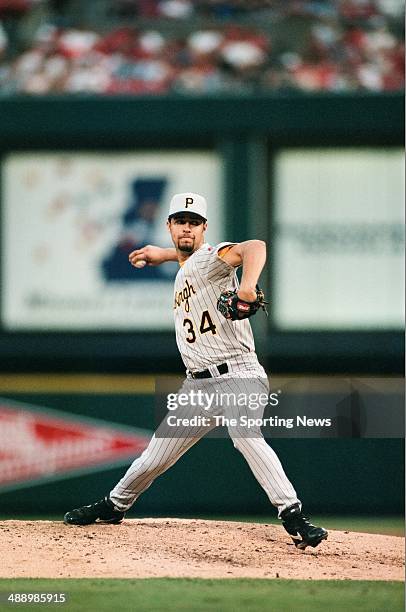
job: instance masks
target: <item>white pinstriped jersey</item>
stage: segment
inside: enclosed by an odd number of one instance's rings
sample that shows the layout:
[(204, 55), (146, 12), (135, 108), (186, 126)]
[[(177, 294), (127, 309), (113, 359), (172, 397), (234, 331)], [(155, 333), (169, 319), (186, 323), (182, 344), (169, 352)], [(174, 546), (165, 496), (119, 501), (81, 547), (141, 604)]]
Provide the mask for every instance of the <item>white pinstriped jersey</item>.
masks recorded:
[(253, 376), (265, 374), (257, 359), (251, 326), (248, 319), (240, 321), (229, 321), (222, 316), (217, 309), (217, 300), (221, 292), (226, 289), (234, 290), (239, 287), (235, 269), (218, 255), (219, 249), (235, 243), (223, 242), (214, 247), (206, 243), (188, 258), (178, 272), (175, 280), (174, 295), (174, 315), (177, 344), (187, 370), (193, 372), (200, 371), (225, 362), (229, 363), (231, 372), (246, 371)]
[[(256, 357), (252, 330), (248, 319), (234, 322), (225, 319), (217, 310), (217, 299), (223, 289), (237, 289), (238, 281), (234, 268), (217, 255), (220, 248), (234, 243), (222, 243), (214, 247), (206, 243), (191, 255), (180, 269), (175, 280), (174, 313), (177, 344), (189, 374), (180, 392), (201, 391), (211, 394), (219, 392), (248, 398), (254, 389), (255, 394), (269, 392), (266, 374)], [(118, 510), (126, 511), (157, 477), (168, 469), (201, 438), (215, 428), (216, 424), (211, 417), (218, 409), (217, 405), (205, 414), (209, 422), (196, 427), (189, 425), (181, 418), (181, 423), (171, 427), (165, 418), (152, 438), (146, 450), (134, 461), (125, 474), (110, 493), (110, 499)], [(296, 503), (300, 502), (276, 454), (263, 438), (260, 428), (247, 430), (241, 425), (234, 426), (230, 424), (227, 429), (235, 447), (242, 453), (256, 478), (279, 513)], [(253, 417), (248, 402), (234, 404), (230, 407), (227, 403), (221, 407), (221, 414), (234, 418), (236, 409), (239, 416)], [(209, 369), (214, 378), (192, 379), (189, 373)], [(178, 416), (194, 415), (192, 405), (178, 408)], [(215, 366), (227, 362), (230, 371), (220, 376)], [(255, 415), (261, 421), (265, 407), (260, 405)]]

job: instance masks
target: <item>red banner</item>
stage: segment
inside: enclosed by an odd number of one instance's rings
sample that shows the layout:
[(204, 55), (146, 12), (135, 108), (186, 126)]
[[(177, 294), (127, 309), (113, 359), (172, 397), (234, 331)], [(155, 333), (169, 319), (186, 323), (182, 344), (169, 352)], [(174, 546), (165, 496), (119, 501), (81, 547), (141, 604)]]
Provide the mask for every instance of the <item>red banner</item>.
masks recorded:
[(145, 430), (119, 426), (111, 423), (69, 415), (52, 410), (34, 408), (24, 404), (16, 404), (6, 401), (0, 401), (0, 488), (13, 488), (13, 484), (20, 486), (25, 482), (27, 486), (38, 480), (56, 479), (78, 471), (82, 472), (106, 469), (110, 465), (115, 465), (128, 463), (141, 454), (148, 444), (151, 433)]

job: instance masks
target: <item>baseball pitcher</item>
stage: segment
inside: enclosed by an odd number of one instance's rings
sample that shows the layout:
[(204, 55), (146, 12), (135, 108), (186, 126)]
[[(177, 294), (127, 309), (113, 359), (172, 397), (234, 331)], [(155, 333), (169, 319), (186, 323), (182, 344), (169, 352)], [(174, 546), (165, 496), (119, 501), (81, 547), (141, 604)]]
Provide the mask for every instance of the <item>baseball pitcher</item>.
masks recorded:
[[(170, 203), (167, 225), (175, 248), (162, 248), (150, 245), (134, 251), (129, 256), (129, 261), (136, 268), (159, 265), (169, 261), (178, 261), (179, 267), (174, 288), (173, 309), (177, 344), (186, 368), (186, 378), (178, 396), (190, 397), (189, 405), (177, 405), (163, 421), (152, 438), (146, 450), (132, 464), (122, 478), (105, 498), (95, 503), (67, 512), (63, 521), (69, 525), (85, 525), (97, 522), (120, 523), (126, 512), (157, 477), (170, 467), (204, 435), (220, 424), (225, 425), (236, 449), (242, 453), (254, 475), (276, 509), (284, 527), (298, 548), (315, 547), (329, 535), (324, 528), (315, 526), (303, 515), (301, 503), (276, 454), (263, 438), (260, 425), (265, 406), (256, 406), (254, 426), (247, 427), (247, 422), (253, 416), (249, 398), (269, 395), (267, 376), (257, 357), (249, 318), (266, 307), (264, 295), (257, 283), (266, 260), (266, 244), (259, 240), (249, 240), (238, 244), (226, 242), (213, 246), (205, 242), (205, 232), (207, 228), (207, 205), (204, 197), (194, 193), (175, 194)], [(242, 265), (241, 284), (237, 280), (236, 269)]]

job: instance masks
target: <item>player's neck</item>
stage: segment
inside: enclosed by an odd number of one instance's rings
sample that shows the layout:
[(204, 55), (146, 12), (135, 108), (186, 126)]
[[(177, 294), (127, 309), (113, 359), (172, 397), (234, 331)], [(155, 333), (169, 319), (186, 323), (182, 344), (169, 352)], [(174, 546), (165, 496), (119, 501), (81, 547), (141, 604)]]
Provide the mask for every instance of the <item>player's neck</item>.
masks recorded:
[(184, 253), (184, 252), (177, 249), (177, 257), (179, 265), (182, 266), (189, 258), (193, 253), (194, 252), (188, 253)]

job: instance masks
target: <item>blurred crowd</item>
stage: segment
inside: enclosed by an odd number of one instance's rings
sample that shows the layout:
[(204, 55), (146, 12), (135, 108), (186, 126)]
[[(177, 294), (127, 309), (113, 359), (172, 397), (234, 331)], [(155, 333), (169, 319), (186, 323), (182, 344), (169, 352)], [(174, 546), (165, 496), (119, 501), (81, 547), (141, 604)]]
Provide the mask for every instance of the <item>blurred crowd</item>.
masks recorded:
[(324, 91), (342, 92), (357, 91), (396, 91), (404, 88), (404, 57), (403, 0), (200, 0), (104, 0), (96, 5), (99, 9), (97, 25), (92, 21), (92, 3), (69, 0), (0, 0), (0, 95), (25, 94), (33, 95), (71, 93), (143, 95), (168, 93), (195, 94)]

